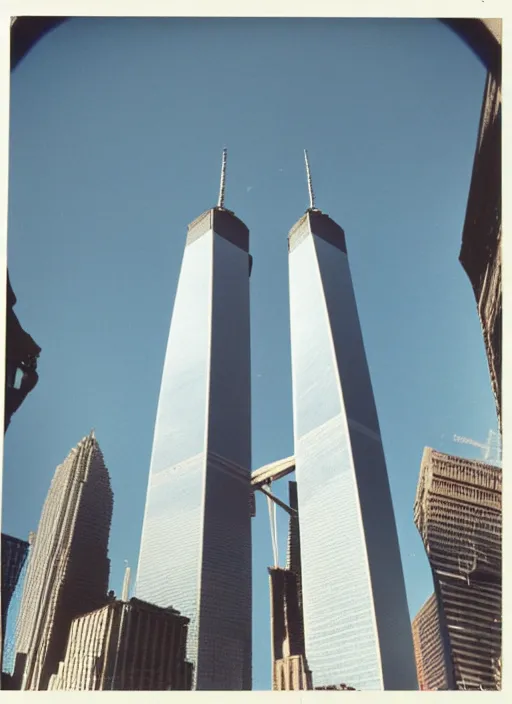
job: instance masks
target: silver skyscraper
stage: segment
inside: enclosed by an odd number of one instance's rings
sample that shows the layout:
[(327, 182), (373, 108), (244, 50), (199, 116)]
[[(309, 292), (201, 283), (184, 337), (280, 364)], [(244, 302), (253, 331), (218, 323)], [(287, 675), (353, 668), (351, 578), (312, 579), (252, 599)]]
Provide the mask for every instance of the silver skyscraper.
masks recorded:
[(295, 453), (301, 538), (303, 602), (306, 654), (315, 687), (345, 683), (359, 690), (417, 690), (417, 685), (411, 629), (396, 528), (383, 447), (350, 272), (343, 229), (316, 207), (307, 163), (310, 207), (289, 233), (289, 264)]
[(59, 661), (63, 658), (72, 620), (79, 615), (103, 606), (106, 601), (109, 575), (108, 544), (113, 505), (113, 497), (108, 473), (96, 438), (91, 431), (70, 453), (64, 462), (57, 468), (42, 511), (37, 533), (32, 540), (19, 617), (16, 644), (15, 676), (20, 678), (23, 690), (47, 690), (51, 675), (57, 672)]
[(190, 619), (187, 656), (194, 666), (194, 687), (199, 690), (246, 690), (251, 688), (251, 573), (250, 478), (251, 458), (249, 284), (250, 265), (248, 228), (224, 206), (225, 152), (218, 206), (203, 213), (189, 227), (169, 335), (158, 404), (136, 586), (137, 597), (163, 607), (173, 606)]

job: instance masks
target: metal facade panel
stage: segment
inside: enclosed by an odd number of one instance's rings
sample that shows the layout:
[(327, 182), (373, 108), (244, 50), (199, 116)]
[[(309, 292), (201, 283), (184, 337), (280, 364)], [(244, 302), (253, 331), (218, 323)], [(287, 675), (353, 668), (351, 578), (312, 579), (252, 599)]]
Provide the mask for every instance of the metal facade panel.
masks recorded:
[[(137, 596), (160, 606), (174, 606), (190, 619), (187, 656), (194, 666), (195, 689), (251, 689), (251, 598), (250, 479), (251, 455), (250, 424), (250, 362), (248, 254), (241, 245), (232, 242), (245, 232), (238, 219), (226, 212), (221, 219), (215, 214), (202, 216), (190, 227), (176, 296), (160, 391), (136, 588)], [(204, 229), (208, 218), (223, 230), (219, 232)], [(233, 232), (228, 231), (232, 218)]]
[(410, 690), (417, 689), (412, 640), (404, 583), (393, 512), (376, 411), (344, 243), (331, 243), (333, 235), (342, 229), (332, 226), (323, 232), (324, 217), (308, 220), (314, 231), (290, 247), (289, 259), (295, 452), (301, 539), (304, 619), (307, 656), (315, 687), (348, 682), (358, 690), (399, 689)]

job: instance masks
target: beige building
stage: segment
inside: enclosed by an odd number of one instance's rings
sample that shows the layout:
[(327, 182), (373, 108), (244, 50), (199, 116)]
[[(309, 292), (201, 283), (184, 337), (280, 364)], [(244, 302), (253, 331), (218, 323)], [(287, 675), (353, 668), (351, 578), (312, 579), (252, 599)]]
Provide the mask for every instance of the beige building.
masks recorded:
[(440, 625), (436, 595), (432, 594), (421, 608), (412, 623), (412, 631), (419, 687), (420, 690), (448, 690), (448, 677), (446, 660)]
[(188, 619), (172, 608), (164, 609), (133, 598), (127, 602), (113, 600), (102, 608), (73, 620), (64, 660), (60, 663), (57, 674), (52, 677), (49, 689), (54, 690), (190, 690), (192, 681), (192, 665), (185, 661)]
[(432, 570), (439, 611), (439, 623), (448, 661), (447, 671), (450, 689), (473, 690), (492, 690), (497, 688), (496, 662), (501, 656), (502, 576), (502, 471), (494, 466), (441, 453), (426, 447), (423, 457), (414, 510), (415, 523), (422, 537)]
[(44, 504), (37, 532), (32, 538), (17, 627), (15, 668), (14, 679), (17, 687), (26, 690), (46, 690), (51, 676), (56, 673), (59, 662), (63, 657), (72, 620), (80, 614), (94, 610), (105, 604), (108, 586), (110, 563), (107, 555), (110, 526), (113, 507), (113, 496), (109, 476), (100, 447), (93, 432), (83, 438), (56, 470)]

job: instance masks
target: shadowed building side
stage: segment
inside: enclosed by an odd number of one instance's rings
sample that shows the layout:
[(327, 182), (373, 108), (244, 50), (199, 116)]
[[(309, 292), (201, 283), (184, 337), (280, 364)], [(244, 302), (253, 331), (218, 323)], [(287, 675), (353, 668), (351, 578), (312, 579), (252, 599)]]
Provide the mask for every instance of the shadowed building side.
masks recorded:
[(1, 602), (1, 645), (2, 649), (0, 653), (0, 672), (3, 661), (3, 654), (5, 638), (5, 632), (9, 607), (17, 585), (27, 557), (29, 548), (29, 543), (9, 535), (1, 533), (1, 561), (2, 565)]
[(412, 625), (413, 638), (419, 686), (420, 690), (448, 690), (450, 680), (444, 642), (440, 622), (436, 596), (434, 593), (425, 603), (413, 620)]
[(308, 669), (305, 653), (302, 612), (299, 597), (299, 581), (296, 574), (289, 570), (275, 567), (269, 568), (270, 582), (271, 610), (271, 654), (273, 666), (272, 690), (296, 690), (311, 689), (311, 674)]
[(22, 327), (14, 311), (14, 307), (17, 300), (10, 283), (9, 275), (7, 272), (7, 303), (6, 326), (6, 358), (5, 381), (4, 430), (6, 431), (14, 414), (20, 407), (28, 395), (35, 387), (38, 381), (37, 362), (41, 349), (32, 338)]
[(469, 194), (464, 224), (461, 249), (459, 259), (469, 278), (474, 294), (484, 339), (492, 387), (495, 400), (500, 432), (502, 428), (501, 407), (502, 314), (501, 253), (502, 230), (501, 213), (502, 168), (501, 159), (501, 80), (489, 72), (487, 76)]

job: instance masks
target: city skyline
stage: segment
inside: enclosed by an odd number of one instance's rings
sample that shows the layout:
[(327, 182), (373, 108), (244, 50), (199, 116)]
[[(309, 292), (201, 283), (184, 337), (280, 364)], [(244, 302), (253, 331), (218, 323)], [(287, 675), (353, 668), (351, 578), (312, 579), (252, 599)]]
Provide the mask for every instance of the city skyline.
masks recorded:
[[(184, 31), (170, 43), (181, 45), (189, 79), (196, 86), (194, 57), (214, 49), (216, 32), (225, 32), (217, 67), (231, 87), (227, 93), (213, 92), (204, 76), (198, 93), (188, 92), (197, 121), (185, 126), (177, 111), (169, 113), (170, 95), (184, 92), (171, 69), (163, 79), (161, 57), (169, 55), (152, 22), (111, 21), (120, 28), (114, 39), (107, 20), (73, 20), (41, 43), (13, 75), (9, 239), (9, 267), (22, 321), (44, 350), (38, 387), (15, 416), (6, 439), (4, 496), (13, 496), (12, 508), (4, 503), (4, 530), (23, 538), (32, 529), (57, 455), (85, 427), (97, 426), (111, 465), (116, 502), (111, 549), (113, 561), (111, 587), (119, 591), (126, 559), (135, 568), (161, 363), (182, 246), (176, 235), (216, 190), (217, 172), (203, 166), (216, 162), (223, 140), (227, 140), (236, 174), (229, 200), (251, 228), (254, 256), (252, 321), (257, 335), (251, 344), (253, 363), (254, 468), (292, 453), (286, 316), (285, 233), (304, 202), (300, 148), (310, 144), (322, 203), (350, 234), (351, 262), (389, 468), (412, 616), (431, 590), (431, 581), (410, 516), (419, 459), (425, 443), (457, 453), (450, 440), (454, 432), (482, 440), (494, 424), (480, 330), (469, 285), (456, 262), (484, 80), (475, 59), (446, 29), (429, 22), (380, 22), (290, 23), (301, 38), (318, 46), (310, 69), (286, 67), (291, 39), (279, 23), (256, 22), (240, 41), (229, 34), (230, 22), (200, 23), (200, 43), (193, 40), (192, 23), (178, 22)], [(268, 588), (266, 570), (270, 553), (265, 505), (257, 500), (253, 590), (261, 595), (254, 615), (255, 688), (268, 687)], [(269, 49), (263, 60), (290, 77), (282, 83), (285, 96), (296, 94), (296, 75), (306, 82), (322, 68), (322, 81), (330, 98), (324, 112), (309, 104), (293, 118), (282, 102), (275, 103), (272, 79), (263, 85), (251, 77), (252, 38), (259, 46), (269, 31)], [(115, 75), (117, 60), (104, 42), (115, 42), (124, 66), (131, 39), (140, 33), (155, 38), (150, 51), (128, 60), (130, 79), (117, 82), (118, 96), (110, 102), (104, 75)], [(172, 88), (157, 91), (138, 82), (153, 49), (159, 58), (148, 74)], [(275, 107), (285, 131), (257, 113), (252, 95)], [(342, 68), (344, 52), (352, 53), (359, 69), (342, 76), (327, 69), (329, 56)], [(426, 41), (435, 42), (448, 70), (436, 74), (436, 58), (420, 58)], [(238, 48), (245, 88), (225, 61)], [(367, 64), (345, 26), (372, 47)], [(21, 112), (29, 94), (41, 119), (34, 134), (32, 111)], [(56, 78), (51, 95), (37, 89), (50, 69)], [(29, 445), (23, 441), (24, 427), (36, 427), (36, 418), (45, 418)], [(85, 401), (69, 414), (66, 388)], [(96, 183), (91, 168), (101, 150), (104, 166)], [(132, 153), (119, 152), (128, 124)], [(65, 65), (52, 63), (64, 49), (71, 52)], [(62, 151), (52, 138), (54, 128), (68, 146)], [(407, 99), (396, 90), (405, 82), (413, 88)], [(28, 153), (20, 140), (26, 140), (35, 156), (26, 167)], [(77, 151), (70, 161), (63, 157), (72, 143)], [(79, 74), (82, 93), (69, 88)], [(342, 102), (331, 86), (344, 84)], [(28, 197), (35, 215), (22, 214)], [(51, 177), (47, 179), (49, 151), (53, 149)], [(97, 60), (112, 68), (97, 74)], [(407, 46), (407, 67), (398, 61)], [(343, 37), (336, 50), (330, 48), (335, 37)], [(78, 68), (87, 54), (89, 68)], [(215, 108), (201, 112), (206, 100)], [(235, 99), (239, 109), (229, 117)]]

